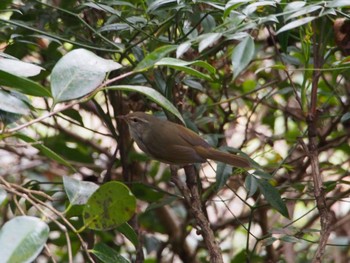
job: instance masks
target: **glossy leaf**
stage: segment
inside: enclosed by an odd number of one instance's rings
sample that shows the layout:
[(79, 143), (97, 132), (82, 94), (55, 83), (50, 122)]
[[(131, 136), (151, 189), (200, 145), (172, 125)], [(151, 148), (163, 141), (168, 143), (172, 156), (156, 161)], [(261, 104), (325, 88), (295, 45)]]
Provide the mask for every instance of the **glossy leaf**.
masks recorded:
[(259, 180), (257, 180), (259, 189), (264, 196), (267, 202), (284, 216), (288, 218), (289, 218), (289, 214), (287, 208), (280, 195), (276, 188), (273, 187), (267, 180), (263, 179)]
[(305, 17), (291, 22), (285, 25), (279, 29), (276, 33), (277, 34), (279, 34), (285, 31), (286, 31), (299, 27), (312, 21), (318, 17), (312, 16), (308, 16), (310, 17)]
[(87, 6), (104, 12), (108, 12), (115, 15), (120, 16), (121, 12), (117, 10), (110, 6), (100, 3), (87, 2), (87, 3), (82, 4), (82, 6)]
[(30, 262), (34, 261), (39, 254), (42, 250), (47, 240), (49, 233), (49, 228), (47, 224), (38, 218), (29, 216), (18, 216), (5, 223), (2, 227), (0, 231), (0, 248), (1, 262), (14, 263), (20, 262), (23, 263)]
[(249, 197), (253, 196), (256, 192), (258, 188), (258, 180), (252, 175), (250, 174), (249, 173), (245, 179), (245, 186), (247, 190), (248, 194), (248, 198)]
[(290, 12), (294, 11), (299, 10), (307, 4), (305, 1), (294, 1), (289, 3), (288, 3), (283, 10), (285, 12)]
[(19, 120), (22, 116), (23, 115), (8, 112), (0, 110), (0, 122), (4, 124), (5, 126), (9, 124), (13, 123)]
[(190, 78), (187, 78), (183, 80), (183, 83), (189, 87), (196, 89), (202, 92), (204, 92), (204, 90), (205, 90), (203, 86), (200, 82)]
[(335, 0), (327, 2), (327, 6), (330, 7), (334, 8), (341, 7), (348, 7), (350, 5), (348, 0)]
[(342, 122), (346, 122), (346, 121), (350, 120), (350, 112), (345, 113), (343, 116), (342, 116), (340, 121)]
[(63, 180), (64, 188), (69, 200), (72, 205), (82, 205), (86, 204), (91, 195), (99, 188), (99, 186), (93, 182), (85, 181), (78, 180), (68, 176), (63, 176)]
[(42, 97), (51, 97), (51, 95), (50, 91), (39, 84), (38, 83), (26, 78), (17, 76), (4, 71), (0, 70), (0, 85), (1, 85), (12, 88), (22, 93), (33, 96)]
[(265, 239), (264, 240), (263, 245), (265, 246), (269, 246), (271, 245), (278, 240), (277, 238), (272, 236), (273, 237), (269, 237)]
[(190, 49), (191, 45), (191, 43), (189, 42), (185, 42), (181, 44), (177, 47), (176, 54), (176, 58), (179, 58)]
[(239, 43), (234, 50), (232, 54), (232, 61), (234, 77), (235, 78), (247, 67), (253, 58), (255, 53), (255, 48), (254, 41), (252, 37), (248, 36)]
[(133, 28), (129, 25), (125, 23), (114, 23), (112, 24), (108, 24), (102, 27), (97, 31), (99, 32), (112, 31), (116, 31), (129, 30)]
[(231, 166), (224, 163), (218, 162), (216, 171), (216, 175), (215, 190), (217, 191), (224, 187), (228, 179), (232, 174), (232, 168)]
[(121, 65), (111, 60), (104, 59), (85, 49), (77, 49), (68, 53), (60, 59), (53, 69), (51, 76), (51, 85), (52, 95), (56, 103), (68, 100), (71, 100), (85, 96), (93, 91), (101, 84), (105, 77), (106, 73), (120, 68)]
[(269, 180), (273, 179), (272, 175), (264, 171), (260, 170), (256, 170), (255, 172), (254, 170), (254, 175), (264, 179)]
[(151, 88), (144, 86), (123, 85), (120, 85), (116, 86), (110, 86), (105, 89), (109, 89), (122, 90), (129, 91), (138, 92), (143, 94), (156, 103), (161, 106), (165, 109), (173, 114), (180, 120), (184, 123), (185, 123), (181, 115), (174, 105), (161, 94), (155, 90)]
[(208, 33), (200, 36), (200, 40), (201, 39), (199, 43), (198, 51), (201, 52), (205, 49), (211, 46), (222, 37), (222, 34), (220, 33)]
[(134, 182), (131, 187), (130, 185), (131, 190), (138, 200), (139, 199), (148, 202), (154, 202), (159, 201), (163, 196), (164, 198), (164, 194), (152, 188), (148, 186), (150, 185), (146, 184)]
[(127, 260), (113, 249), (105, 244), (103, 243), (99, 243), (94, 246), (94, 247), (90, 252), (94, 254), (101, 262), (108, 263), (128, 263), (129, 261)]
[(195, 61), (189, 62), (178, 59), (172, 58), (163, 58), (154, 65), (161, 66), (168, 66), (175, 69), (183, 71), (188, 74), (196, 77), (211, 81), (212, 79), (210, 76), (192, 68), (188, 67), (190, 65), (201, 67), (205, 69), (211, 74), (215, 74), (215, 68), (209, 64), (203, 61)]
[(84, 123), (83, 118), (79, 111), (71, 108), (72, 109), (68, 109), (61, 112), (61, 114), (62, 114), (70, 118), (78, 123), (83, 127), (84, 127)]
[(236, 9), (240, 6), (242, 5), (251, 2), (248, 0), (231, 0), (226, 3), (225, 8), (224, 17), (227, 17), (230, 13), (232, 10)]
[(134, 71), (144, 71), (154, 66), (155, 63), (170, 53), (176, 50), (178, 46), (176, 45), (166, 45), (161, 47), (160, 47), (151, 52), (152, 53), (147, 54), (143, 60), (139, 62), (139, 64), (135, 67)]
[(292, 243), (296, 243), (301, 241), (301, 240), (293, 236), (287, 235), (284, 236), (279, 239), (285, 242)]
[(129, 220), (135, 212), (136, 204), (136, 199), (127, 186), (119, 182), (112, 181), (114, 182), (109, 182), (101, 186), (92, 194), (85, 206), (83, 212), (83, 217), (85, 225), (91, 229), (98, 230), (107, 230), (115, 228), (123, 224)]
[(285, 16), (285, 21), (287, 21), (291, 19), (300, 17), (305, 15), (310, 14), (324, 7), (320, 6), (321, 5), (311, 5), (313, 6), (308, 6), (304, 8), (302, 8), (291, 14), (287, 16)]
[(274, 7), (276, 6), (276, 2), (274, 1), (259, 1), (249, 4), (247, 7), (243, 8), (245, 9), (241, 12), (247, 15), (251, 15), (253, 13), (259, 8), (266, 6), (270, 6)]
[(128, 223), (125, 223), (117, 227), (117, 231), (121, 233), (136, 247), (137, 247), (139, 243), (138, 238), (138, 236), (135, 231)]
[(19, 94), (15, 92), (6, 91), (2, 89), (0, 89), (0, 102), (1, 100), (0, 106), (0, 110), (8, 112), (22, 115), (26, 115), (30, 113), (30, 111), (29, 107), (24, 101), (25, 97), (21, 94)]
[(158, 10), (164, 6), (172, 4), (174, 5), (178, 4), (178, 0), (156, 0), (151, 2), (146, 12), (150, 13)]
[(14, 59), (2, 58), (0, 60), (0, 70), (3, 71), (7, 72), (13, 75), (25, 77), (28, 77), (38, 75), (43, 68), (39, 66), (29, 63)]
[(203, 28), (204, 33), (214, 32), (212, 31), (214, 31), (216, 26), (217, 26), (216, 22), (213, 16), (209, 14), (202, 20), (201, 25)]
[(1, 186), (0, 189), (0, 208), (1, 206), (5, 201), (7, 198), (7, 193)]

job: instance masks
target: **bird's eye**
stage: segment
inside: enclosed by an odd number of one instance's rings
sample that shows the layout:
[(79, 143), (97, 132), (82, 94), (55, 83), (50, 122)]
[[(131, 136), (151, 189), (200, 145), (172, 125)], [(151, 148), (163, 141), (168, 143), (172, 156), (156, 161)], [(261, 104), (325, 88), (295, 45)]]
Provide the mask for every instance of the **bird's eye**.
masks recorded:
[(136, 122), (137, 124), (138, 120), (137, 118), (133, 118), (132, 120), (135, 124)]

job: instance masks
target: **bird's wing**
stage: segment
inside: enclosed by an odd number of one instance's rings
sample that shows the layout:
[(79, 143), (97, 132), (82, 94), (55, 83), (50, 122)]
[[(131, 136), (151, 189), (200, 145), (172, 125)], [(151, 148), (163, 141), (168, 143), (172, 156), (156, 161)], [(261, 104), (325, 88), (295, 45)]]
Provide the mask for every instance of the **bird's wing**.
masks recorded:
[[(152, 132), (147, 134), (147, 138), (148, 144), (144, 144), (147, 149), (147, 153), (157, 160), (167, 163), (174, 164), (184, 164), (193, 163), (204, 162), (205, 160), (197, 154), (193, 147), (195, 145), (199, 145), (205, 147), (209, 147), (209, 145), (195, 133), (180, 125), (173, 123), (172, 122), (170, 126), (168, 122), (162, 126), (158, 126), (157, 130), (153, 129)], [(151, 141), (153, 146), (148, 145)]]

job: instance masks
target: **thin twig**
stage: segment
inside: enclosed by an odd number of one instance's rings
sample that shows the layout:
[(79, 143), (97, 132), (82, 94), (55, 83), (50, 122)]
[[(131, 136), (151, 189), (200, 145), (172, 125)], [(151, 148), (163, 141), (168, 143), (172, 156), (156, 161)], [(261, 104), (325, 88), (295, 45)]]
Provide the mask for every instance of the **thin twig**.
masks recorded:
[(13, 133), (27, 127), (32, 125), (56, 114), (60, 112), (68, 109), (81, 102), (79, 101), (74, 101), (74, 102), (67, 104), (66, 105), (62, 107), (52, 111), (33, 120), (18, 126), (11, 129), (5, 131), (4, 133)]
[[(81, 243), (83, 250), (86, 254), (90, 261), (90, 262), (94, 263), (95, 262), (88, 251), (85, 242), (72, 224), (58, 211), (51, 206), (42, 201), (34, 196), (33, 193), (38, 194), (35, 192), (30, 192), (33, 190), (27, 191), (29, 190), (17, 185), (14, 190), (13, 185), (9, 183), (2, 177), (0, 177), (0, 182), (5, 186), (5, 190), (15, 195), (23, 198), (33, 205), (38, 211), (47, 217), (52, 221), (60, 228), (62, 232), (64, 232), (67, 240), (67, 244), (69, 261), (71, 263), (73, 262), (72, 249), (68, 232), (66, 226), (59, 222), (54, 218), (42, 209), (39, 205), (43, 206), (51, 211), (63, 221), (77, 236)], [(18, 206), (19, 209), (22, 214), (25, 214), (23, 210)]]

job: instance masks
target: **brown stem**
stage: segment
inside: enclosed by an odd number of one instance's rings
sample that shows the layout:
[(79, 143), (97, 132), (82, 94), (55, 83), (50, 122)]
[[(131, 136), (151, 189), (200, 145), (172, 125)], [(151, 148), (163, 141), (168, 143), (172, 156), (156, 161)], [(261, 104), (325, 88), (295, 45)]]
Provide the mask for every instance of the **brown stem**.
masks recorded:
[(210, 262), (215, 263), (223, 263), (223, 260), (220, 248), (215, 238), (214, 233), (210, 226), (210, 223), (205, 215), (204, 211), (203, 211), (198, 190), (196, 183), (196, 174), (195, 170), (193, 166), (185, 166), (185, 169), (187, 181), (187, 185), (181, 181), (177, 174), (177, 170), (175, 167), (171, 167), (172, 180), (178, 188), (183, 195), (188, 206), (196, 222), (198, 227), (200, 228), (200, 232), (203, 237), (206, 246), (210, 257)]
[(308, 154), (311, 166), (312, 172), (312, 176), (314, 184), (314, 194), (318, 211), (319, 209), (321, 227), (319, 245), (313, 259), (313, 263), (321, 262), (325, 249), (330, 232), (331, 229), (330, 226), (332, 219), (331, 213), (330, 213), (326, 203), (325, 192), (323, 186), (323, 180), (320, 171), (318, 155), (317, 130), (317, 124), (318, 120), (317, 111), (317, 100), (318, 84), (321, 73), (319, 70), (322, 66), (322, 58), (320, 54), (320, 47), (316, 38), (316, 34), (314, 34), (313, 54), (314, 54), (314, 68), (312, 83), (311, 98), (309, 112), (307, 117), (308, 131), (308, 136), (309, 142), (308, 149), (305, 149)]

